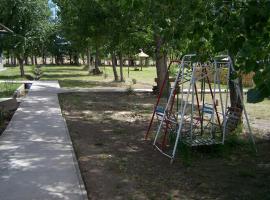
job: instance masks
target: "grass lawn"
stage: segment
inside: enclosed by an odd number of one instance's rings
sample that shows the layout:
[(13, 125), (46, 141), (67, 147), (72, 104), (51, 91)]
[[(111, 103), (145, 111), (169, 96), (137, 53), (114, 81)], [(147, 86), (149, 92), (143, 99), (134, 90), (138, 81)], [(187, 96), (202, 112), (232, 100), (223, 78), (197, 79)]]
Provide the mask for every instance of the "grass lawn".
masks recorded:
[[(155, 71), (154, 67), (145, 68), (142, 72), (140, 71), (134, 71), (131, 67), (130, 71), (130, 75), (128, 78), (128, 70), (125, 66), (124, 73), (125, 83), (114, 82), (112, 67), (104, 66), (99, 68), (103, 71), (103, 74), (98, 76), (89, 75), (88, 71), (82, 66), (47, 66), (42, 68), (43, 73), (42, 80), (59, 80), (61, 87), (86, 87), (84, 88), (99, 86), (105, 86), (103, 87), (110, 86), (114, 87), (121, 86), (134, 85), (134, 87), (146, 87), (151, 88), (154, 83)], [(132, 80), (136, 82), (136, 84), (132, 84)], [(118, 76), (119, 74), (119, 67), (118, 69)]]
[(30, 77), (30, 76), (34, 77), (33, 73), (32, 72), (32, 66), (25, 66), (25, 70), (26, 78), (25, 77), (21, 77), (20, 74), (20, 70), (18, 66), (16, 67), (7, 67), (7, 69), (3, 71), (0, 72), (0, 80), (24, 80)]
[(21, 84), (9, 83), (0, 83), (0, 98), (5, 98), (12, 97), (12, 96), (16, 90)]
[[(128, 76), (128, 67), (123, 68), (125, 83), (115, 82), (114, 80), (113, 71), (111, 66), (101, 66), (100, 68), (103, 72), (103, 74), (98, 76), (89, 75), (87, 68), (84, 66), (72, 66), (68, 65), (60, 66), (50, 65), (46, 65), (41, 68), (43, 74), (40, 80), (58, 80), (61, 87), (73, 88), (76, 87), (86, 88), (97, 87), (126, 87), (130, 85), (135, 88), (146, 88), (151, 89), (153, 85), (157, 85), (154, 81), (156, 74), (156, 68), (152, 66), (150, 67), (144, 67), (142, 71), (134, 71), (134, 67), (130, 67), (130, 72)], [(25, 79), (20, 77), (19, 67), (8, 67), (8, 69), (4, 71), (0, 72), (0, 80), (12, 79), (15, 80), (21, 80)], [(34, 78), (33, 71), (33, 66), (25, 66), (26, 79)], [(189, 83), (185, 83), (185, 88), (188, 88)], [(222, 90), (227, 86), (221, 85)], [(200, 90), (200, 82), (197, 85)], [(118, 73), (119, 76), (119, 67), (117, 67)], [(212, 89), (214, 86), (212, 83)]]
[[(133, 68), (130, 68), (130, 73), (128, 78), (128, 68), (124, 66), (124, 73), (125, 83), (115, 82), (113, 80), (113, 74), (112, 67), (107, 66), (105, 67), (103, 66), (99, 68), (103, 71), (103, 74), (98, 76), (89, 75), (87, 69), (83, 66), (52, 66), (48, 65), (41, 68), (43, 74), (40, 80), (59, 80), (61, 87), (81, 87), (86, 88), (100, 86), (107, 87), (105, 86), (110, 86), (114, 87), (121, 86), (133, 85), (133, 87), (142, 88), (151, 88), (154, 84), (154, 79), (156, 75), (155, 67), (151, 67), (143, 68), (143, 71), (134, 71)], [(19, 67), (9, 67), (7, 70), (0, 72), (0, 80), (12, 79), (15, 80), (20, 80), (25, 79), (20, 77)], [(34, 77), (32, 71), (33, 71), (31, 66), (25, 66), (25, 73), (29, 76)], [(119, 74), (119, 66), (117, 69)]]

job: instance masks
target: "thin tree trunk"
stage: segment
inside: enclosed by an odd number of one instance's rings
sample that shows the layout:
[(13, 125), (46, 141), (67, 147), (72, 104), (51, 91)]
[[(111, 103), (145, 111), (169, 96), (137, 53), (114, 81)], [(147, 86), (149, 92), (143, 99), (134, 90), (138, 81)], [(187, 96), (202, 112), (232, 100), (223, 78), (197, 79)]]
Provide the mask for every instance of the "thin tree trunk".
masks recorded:
[(163, 39), (158, 35), (155, 35), (155, 43), (156, 47), (155, 51), (156, 57), (156, 61), (157, 79), (157, 88), (160, 93), (161, 91), (159, 90), (161, 90), (164, 79), (165, 78), (167, 78), (166, 82), (165, 83), (165, 87), (163, 87), (163, 96), (167, 96), (169, 93), (169, 89), (170, 85), (168, 80), (168, 77), (166, 77), (167, 71), (167, 58), (166, 53), (162, 52)]
[(24, 59), (25, 65), (26, 65), (30, 64), (28, 62), (28, 57), (26, 55)]
[(9, 64), (9, 61), (10, 53), (11, 52), (7, 51), (7, 59), (6, 64), (10, 65)]
[(20, 73), (21, 77), (24, 77), (25, 75), (24, 69), (24, 65), (23, 62), (24, 64), (24, 59), (22, 57), (18, 56), (19, 65), (20, 69)]
[(115, 61), (115, 66), (118, 66), (117, 57), (115, 55), (114, 59), (115, 59), (114, 63)]
[(116, 60), (115, 57), (116, 57), (114, 51), (112, 54), (112, 65), (114, 76), (114, 80), (116, 81), (120, 80), (119, 79), (117, 72), (115, 61)]
[(123, 82), (124, 82), (123, 71), (123, 58), (121, 50), (119, 54), (120, 66), (120, 81)]
[(38, 63), (37, 60), (37, 56), (34, 57), (35, 65), (39, 64)]
[(31, 65), (35, 65), (34, 60), (34, 56), (31, 56)]
[(99, 58), (100, 60), (99, 55), (99, 49), (97, 45), (96, 44), (96, 49), (95, 64), (95, 73), (93, 74), (100, 74), (99, 65)]
[(69, 57), (69, 62), (70, 60), (69, 64), (72, 65), (72, 56), (70, 52)]
[(12, 54), (11, 60), (11, 64), (14, 66), (16, 66), (17, 62), (16, 64), (16, 57), (13, 55)]
[[(238, 78), (239, 82), (238, 83), (241, 94), (240, 93), (240, 97), (235, 86), (234, 81), (234, 75), (232, 71), (231, 71), (230, 75), (229, 86), (230, 92), (230, 96), (231, 108), (237, 112), (236, 114), (236, 116), (238, 112), (239, 119), (238, 123), (235, 124), (239, 124), (242, 122), (242, 118), (239, 116), (242, 116), (243, 109), (242, 100), (240, 99), (243, 99), (243, 91), (242, 78), (240, 77)], [(230, 116), (234, 117), (232, 119), (228, 119), (228, 121), (235, 121), (235, 120), (234, 116), (230, 115)], [(232, 128), (231, 131), (238, 127), (237, 126), (235, 127), (230, 127)], [(232, 61), (234, 64), (234, 60), (232, 56), (231, 55)]]
[(55, 64), (54, 63), (54, 56), (52, 54), (51, 59), (51, 65)]
[(87, 48), (87, 64), (89, 72), (90, 72), (91, 68), (91, 54), (89, 48)]
[(73, 58), (74, 60), (74, 64), (76, 65), (80, 65), (79, 61), (79, 57), (77, 53), (76, 53)]
[(81, 55), (82, 59), (83, 65), (85, 65), (85, 55), (83, 54)]

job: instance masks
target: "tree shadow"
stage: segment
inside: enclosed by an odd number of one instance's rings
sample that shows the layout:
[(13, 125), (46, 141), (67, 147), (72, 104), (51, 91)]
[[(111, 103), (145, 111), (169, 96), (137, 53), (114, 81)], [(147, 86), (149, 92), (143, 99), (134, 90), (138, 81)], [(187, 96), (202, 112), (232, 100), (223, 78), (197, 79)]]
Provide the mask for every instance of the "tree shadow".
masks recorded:
[(101, 87), (117, 87), (119, 86), (119, 82), (115, 82), (113, 81), (109, 82), (93, 81), (74, 80), (59, 80), (59, 83), (61, 87), (66, 87), (68, 88), (73, 87), (88, 88), (100, 86)]

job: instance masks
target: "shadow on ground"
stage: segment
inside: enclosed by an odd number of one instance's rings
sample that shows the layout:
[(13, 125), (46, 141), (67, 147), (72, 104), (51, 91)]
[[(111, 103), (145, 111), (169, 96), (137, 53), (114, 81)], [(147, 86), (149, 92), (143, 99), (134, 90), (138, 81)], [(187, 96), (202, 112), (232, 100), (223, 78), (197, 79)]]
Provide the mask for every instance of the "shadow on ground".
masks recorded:
[(144, 141), (143, 137), (147, 128), (155, 98), (148, 94), (133, 95), (108, 93), (73, 93), (71, 94), (61, 94), (60, 99), (62, 107), (79, 161), (81, 170), (89, 195), (89, 199), (265, 199), (270, 198), (268, 187), (270, 183), (270, 142), (266, 140), (258, 142), (258, 154), (255, 156), (249, 145), (239, 144), (227, 144), (226, 148), (217, 147), (202, 149), (195, 149), (190, 151), (188, 156), (180, 153), (175, 163), (170, 165), (169, 160), (153, 149), (149, 141)]

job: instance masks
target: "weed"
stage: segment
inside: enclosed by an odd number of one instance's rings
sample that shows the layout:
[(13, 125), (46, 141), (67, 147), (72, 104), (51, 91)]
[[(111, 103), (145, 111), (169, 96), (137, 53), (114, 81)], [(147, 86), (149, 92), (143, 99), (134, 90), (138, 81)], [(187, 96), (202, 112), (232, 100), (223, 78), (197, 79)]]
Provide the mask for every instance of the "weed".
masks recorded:
[(127, 95), (131, 95), (135, 93), (134, 88), (133, 90), (132, 86), (130, 86), (126, 88), (126, 93)]
[(134, 77), (132, 80), (132, 84), (136, 84), (137, 82), (137, 81)]
[(104, 79), (107, 79), (108, 78), (108, 74), (105, 72), (103, 75)]

